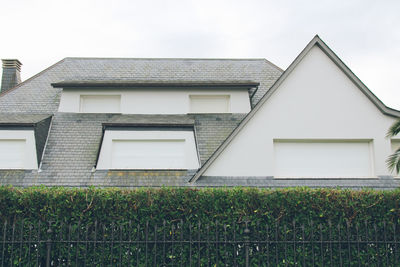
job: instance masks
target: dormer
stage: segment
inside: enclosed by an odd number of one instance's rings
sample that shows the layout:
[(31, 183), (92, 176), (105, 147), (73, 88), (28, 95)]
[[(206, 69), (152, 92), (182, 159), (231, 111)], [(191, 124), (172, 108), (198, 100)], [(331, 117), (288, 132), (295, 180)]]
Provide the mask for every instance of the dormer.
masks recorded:
[(98, 157), (95, 168), (99, 170), (181, 170), (198, 169), (200, 164), (194, 129), (194, 120), (187, 117), (182, 117), (178, 123), (168, 119), (169, 116), (163, 116), (160, 121), (148, 123), (129, 123), (113, 122), (103, 123), (103, 132), (101, 145), (98, 152)]
[(51, 116), (47, 115), (42, 115), (22, 114), (18, 115), (12, 114), (2, 114), (0, 121), (0, 169), (36, 170), (40, 167), (42, 156), (47, 138), (51, 120)]
[(105, 81), (101, 80), (68, 80), (63, 82), (53, 83), (52, 86), (56, 88), (63, 88), (59, 108), (59, 112), (85, 113), (110, 113), (133, 114), (188, 114), (192, 113), (196, 114), (201, 113), (248, 113), (251, 109), (250, 92), (254, 92), (260, 84), (256, 82), (239, 80), (235, 81), (180, 81), (122, 80), (109, 80)]

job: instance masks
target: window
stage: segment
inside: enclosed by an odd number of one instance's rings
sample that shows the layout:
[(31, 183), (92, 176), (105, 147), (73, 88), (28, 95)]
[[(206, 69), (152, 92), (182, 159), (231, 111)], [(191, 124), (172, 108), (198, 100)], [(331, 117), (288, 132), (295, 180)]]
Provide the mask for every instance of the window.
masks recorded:
[(119, 95), (81, 95), (80, 98), (80, 112), (85, 113), (120, 113), (120, 108), (121, 96)]
[(351, 141), (334, 140), (330, 141), (320, 140), (274, 140), (275, 164), (275, 176), (282, 177), (295, 177), (318, 178), (331, 177), (335, 178), (342, 177), (372, 177), (372, 161), (370, 141)]
[(145, 169), (154, 169), (159, 167), (173, 169), (181, 169), (185, 164), (185, 153), (184, 149), (185, 143), (185, 139), (177, 140), (170, 140), (166, 139), (162, 140), (139, 140), (112, 140), (112, 161), (111, 165), (112, 169), (127, 169), (131, 168), (133, 161), (136, 166)]
[(23, 169), (24, 165), (24, 154), (26, 142), (25, 139), (20, 139), (14, 140), (10, 139), (12, 140), (0, 140), (0, 169)]
[(107, 130), (105, 131), (98, 162), (97, 169), (197, 169), (199, 164), (193, 131), (187, 130), (177, 131), (149, 130), (121, 130)]
[(398, 139), (392, 139), (391, 142), (391, 148), (393, 154), (396, 150), (400, 148), (400, 140)]
[(230, 95), (191, 95), (189, 96), (190, 100), (190, 113), (229, 113), (230, 111)]
[(34, 134), (34, 130), (0, 130), (0, 169), (36, 169), (38, 168), (36, 147)]

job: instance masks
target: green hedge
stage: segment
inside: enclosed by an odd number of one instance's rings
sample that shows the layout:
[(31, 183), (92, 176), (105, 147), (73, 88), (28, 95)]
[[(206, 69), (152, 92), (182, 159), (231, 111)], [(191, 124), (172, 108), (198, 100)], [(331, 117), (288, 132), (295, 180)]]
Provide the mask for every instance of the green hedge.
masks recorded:
[(73, 189), (57, 187), (34, 187), (25, 189), (9, 187), (0, 187), (0, 219), (12, 221), (16, 218), (32, 220), (74, 222), (81, 221), (86, 223), (96, 221), (108, 223), (115, 221), (121, 221), (131, 220), (137, 223), (144, 223), (149, 220), (159, 224), (164, 220), (178, 220), (182, 219), (196, 223), (200, 221), (204, 223), (217, 220), (221, 222), (229, 222), (247, 217), (250, 221), (260, 221), (267, 223), (278, 221), (290, 224), (294, 220), (299, 221), (312, 220), (316, 222), (330, 220), (334, 222), (345, 219), (352, 221), (377, 220), (398, 221), (400, 217), (400, 190), (390, 191), (356, 191), (346, 190), (294, 188), (274, 190), (246, 188), (222, 189), (146, 188), (134, 190), (89, 188), (85, 189)]
[[(150, 265), (186, 266), (198, 264), (202, 266), (245, 266), (245, 240), (250, 240), (248, 248), (250, 266), (396, 266), (400, 261), (399, 224), (400, 214), (400, 190), (388, 191), (359, 191), (328, 189), (293, 188), (274, 190), (249, 188), (217, 189), (169, 188), (153, 189), (145, 188), (134, 190), (89, 188), (81, 189), (35, 187), (23, 189), (10, 187), (0, 187), (0, 217), (3, 222), (0, 226), (0, 265), (44, 266), (47, 252), (46, 240), (79, 240), (74, 243), (54, 242), (51, 249), (51, 261), (53, 265), (71, 266), (109, 266)], [(168, 242), (157, 244), (143, 242), (147, 240), (160, 240), (164, 237)], [(117, 243), (118, 240), (139, 240), (140, 242)], [(194, 241), (183, 243), (169, 243), (181, 239)], [(250, 233), (246, 234), (244, 221), (248, 221)], [(232, 243), (215, 242), (226, 240), (240, 240)], [(13, 240), (29, 240), (24, 243), (13, 242)], [(84, 242), (88, 240), (101, 240), (96, 243)], [(50, 220), (51, 231), (47, 232)]]

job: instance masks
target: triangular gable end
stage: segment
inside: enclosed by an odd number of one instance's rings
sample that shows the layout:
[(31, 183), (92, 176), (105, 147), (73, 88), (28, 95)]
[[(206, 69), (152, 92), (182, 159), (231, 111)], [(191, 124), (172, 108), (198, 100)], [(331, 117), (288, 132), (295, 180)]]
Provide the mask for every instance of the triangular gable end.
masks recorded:
[(333, 62), (353, 83), (383, 114), (395, 117), (400, 117), (400, 111), (389, 108), (382, 103), (361, 81), (317, 35), (316, 35), (296, 58), (292, 63), (262, 98), (259, 102), (247, 115), (238, 126), (213, 154), (209, 159), (198, 171), (191, 179), (190, 182), (194, 182), (200, 178), (203, 174), (213, 163), (231, 142), (252, 118), (255, 114), (271, 96), (280, 86), (303, 59), (314, 46), (318, 46)]

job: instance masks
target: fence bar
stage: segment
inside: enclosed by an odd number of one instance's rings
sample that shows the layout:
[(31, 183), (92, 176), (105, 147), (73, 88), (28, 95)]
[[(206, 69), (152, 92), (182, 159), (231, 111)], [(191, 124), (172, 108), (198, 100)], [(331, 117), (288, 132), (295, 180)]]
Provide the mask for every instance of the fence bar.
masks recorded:
[[(373, 226), (374, 227), (375, 237), (376, 244), (377, 250), (378, 256), (379, 254), (379, 245), (377, 241), (378, 241), (378, 235), (377, 226), (375, 222)], [(376, 266), (380, 266), (381, 265), (381, 261), (379, 255), (377, 258), (378, 262), (377, 263), (378, 265)]]
[(360, 256), (360, 240), (361, 242), (359, 235), (359, 228), (357, 223), (356, 226), (356, 237), (358, 242), (357, 243), (357, 252), (358, 266), (361, 267)]
[(122, 265), (122, 244), (123, 238), (122, 240), (123, 225), (120, 225), (119, 229), (120, 231), (120, 236), (119, 243), (120, 241), (119, 248), (119, 264), (117, 264), (121, 267)]
[(249, 267), (249, 241), (250, 229), (248, 227), (248, 221), (246, 221), (245, 224), (244, 234), (245, 234), (245, 265), (247, 267)]
[(275, 222), (274, 224), (252, 223), (247, 220), (230, 223), (215, 221), (202, 226), (200, 222), (194, 225), (189, 222), (179, 221), (163, 222), (161, 226), (148, 222), (144, 225), (122, 222), (114, 222), (110, 224), (86, 223), (75, 223), (39, 222), (32, 224), (22, 220), (15, 220), (11, 225), (6, 221), (0, 224), (3, 228), (0, 237), (1, 252), (0, 266), (94, 266), (256, 266), (397, 266), (399, 261), (399, 249), (398, 227), (395, 223), (379, 222), (364, 222), (360, 224), (343, 221), (336, 225), (329, 221), (310, 222), (307, 227), (301, 222)]
[(154, 228), (154, 266), (157, 266), (157, 242), (158, 244), (157, 237), (157, 225), (155, 225)]
[(150, 222), (146, 221), (145, 230), (145, 266), (147, 267), (148, 263), (147, 264), (148, 252), (148, 229), (149, 223)]
[(41, 230), (41, 223), (39, 220), (38, 224), (37, 235), (37, 244), (36, 253), (37, 251), (36, 256), (36, 266), (39, 266), (39, 260), (40, 242), (41, 244), (40, 240), (41, 240), (40, 238), (41, 234), (40, 236)]
[(387, 244), (388, 246), (387, 241), (386, 228), (386, 223), (384, 220), (383, 224), (383, 228), (384, 244), (385, 248), (384, 249), (385, 254), (386, 266), (389, 266), (389, 262), (387, 250)]
[(20, 228), (20, 240), (19, 257), (18, 266), (21, 266), (22, 253), (23, 243), (23, 232), (24, 224), (24, 220), (22, 220)]
[(294, 219), (293, 221), (293, 226), (292, 224), (293, 228), (293, 249), (294, 265), (297, 265), (296, 252), (296, 223)]
[(1, 266), (3, 267), (4, 265), (5, 250), (6, 242), (6, 233), (7, 225), (7, 221), (6, 219), (4, 223), (3, 236), (3, 242), (2, 255)]
[(51, 222), (50, 220), (49, 225), (47, 232), (48, 238), (46, 243), (47, 247), (46, 262), (46, 267), (50, 267), (51, 261), (51, 245), (52, 240), (51, 236), (53, 232), (51, 228)]
[[(368, 241), (369, 241), (368, 224), (368, 223), (365, 219), (365, 235), (366, 233), (365, 240)], [(366, 248), (366, 250), (367, 254), (366, 252), (367, 260), (367, 266), (370, 266), (370, 261), (369, 252), (368, 254), (369, 248), (367, 243)]]
[(320, 243), (321, 257), (321, 266), (323, 265), (324, 261), (324, 253), (323, 238), (323, 229), (322, 224), (319, 224), (320, 235), (320, 239), (321, 245)]
[(198, 242), (197, 240), (198, 248), (198, 266), (201, 266), (201, 245), (200, 241), (201, 237), (201, 223), (199, 220), (198, 225)]
[(333, 264), (333, 258), (332, 241), (332, 224), (331, 220), (328, 221), (329, 229), (329, 238), (330, 242), (329, 243), (330, 259), (330, 263), (331, 267), (335, 266)]
[(395, 263), (398, 262), (397, 257), (397, 248), (396, 233), (397, 228), (396, 226), (396, 222), (393, 222), (393, 233), (394, 249), (394, 258), (393, 262)]
[(12, 226), (12, 230), (11, 245), (11, 249), (10, 262), (10, 266), (14, 265), (13, 264), (14, 247), (15, 227), (15, 222), (16, 224), (15, 219)]

